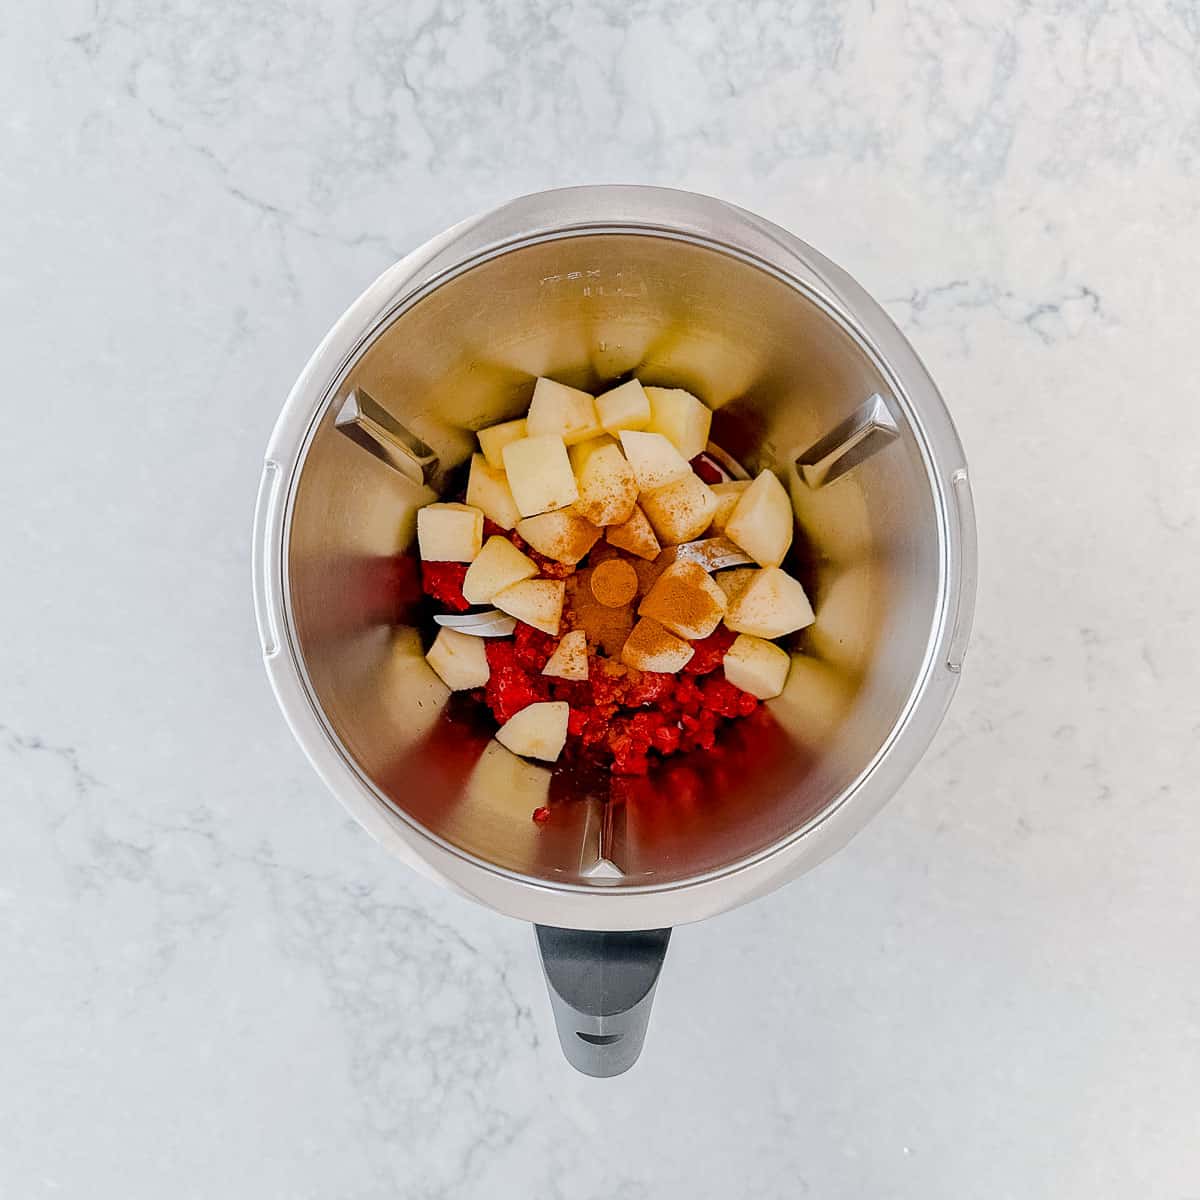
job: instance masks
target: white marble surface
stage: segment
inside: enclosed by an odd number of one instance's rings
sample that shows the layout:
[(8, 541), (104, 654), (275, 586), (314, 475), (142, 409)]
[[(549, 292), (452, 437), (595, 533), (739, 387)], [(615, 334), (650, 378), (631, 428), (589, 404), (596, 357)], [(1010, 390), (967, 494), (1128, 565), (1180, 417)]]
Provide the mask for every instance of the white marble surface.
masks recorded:
[[(1200, 17), (1188, 0), (747, 4), (380, 3), (374, 0), (52, 0), (7, 6), (0, 22), (0, 298), (6, 401), (0, 432), (0, 511), (5, 512), (0, 701), (0, 1196), (97, 1200), (499, 1198), (1049, 1198), (1200, 1197), (1200, 671), (1200, 335)], [(835, 861), (762, 902), (676, 935), (644, 1061), (626, 1078), (597, 1084), (562, 1064), (526, 928), (445, 894), (389, 861), (322, 790), (279, 720), (259, 663), (248, 588), (248, 533), (262, 447), (289, 382), (331, 320), (394, 257), (452, 221), (523, 191), (585, 181), (649, 181), (716, 193), (781, 221), (840, 261), (889, 304), (949, 395), (974, 471), (983, 558), (977, 635), (957, 703), (929, 758), (880, 819)]]

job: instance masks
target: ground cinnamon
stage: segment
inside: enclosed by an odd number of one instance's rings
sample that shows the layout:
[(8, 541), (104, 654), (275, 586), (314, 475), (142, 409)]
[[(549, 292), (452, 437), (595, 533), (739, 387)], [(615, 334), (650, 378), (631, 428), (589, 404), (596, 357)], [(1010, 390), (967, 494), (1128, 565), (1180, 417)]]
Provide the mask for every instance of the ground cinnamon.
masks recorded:
[(597, 565), (591, 573), (590, 586), (593, 595), (600, 604), (610, 608), (619, 608), (629, 604), (637, 594), (639, 582), (637, 572), (629, 562), (614, 557)]

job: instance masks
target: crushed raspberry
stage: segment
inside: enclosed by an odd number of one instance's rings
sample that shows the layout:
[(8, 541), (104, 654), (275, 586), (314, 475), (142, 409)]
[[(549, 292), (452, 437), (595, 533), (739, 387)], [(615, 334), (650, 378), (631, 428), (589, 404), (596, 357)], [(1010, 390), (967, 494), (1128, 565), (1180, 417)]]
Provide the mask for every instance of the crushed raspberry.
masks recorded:
[(543, 824), (549, 820), (551, 814), (549, 808), (543, 806), (534, 810), (532, 814), (532, 820), (536, 823)]
[(470, 606), (462, 593), (462, 586), (469, 564), (456, 562), (423, 561), (421, 565), (422, 590), (429, 596), (457, 612), (465, 612)]
[(703, 675), (711, 672), (721, 665), (728, 650), (736, 639), (737, 635), (722, 624), (707, 637), (691, 643), (695, 653), (683, 669), (685, 673), (693, 675)]
[(516, 662), (527, 671), (540, 672), (545, 666), (558, 644), (558, 639), (518, 620), (514, 635), (514, 646)]
[(624, 696), (624, 704), (629, 707), (636, 707), (655, 703), (670, 695), (676, 684), (675, 675), (657, 672), (631, 672)]
[(499, 723), (503, 724), (518, 712), (534, 703), (547, 699), (549, 694), (548, 681), (539, 674), (531, 674), (518, 663), (514, 644), (503, 639), (487, 639), (486, 651), (491, 675), (484, 690), (484, 700)]

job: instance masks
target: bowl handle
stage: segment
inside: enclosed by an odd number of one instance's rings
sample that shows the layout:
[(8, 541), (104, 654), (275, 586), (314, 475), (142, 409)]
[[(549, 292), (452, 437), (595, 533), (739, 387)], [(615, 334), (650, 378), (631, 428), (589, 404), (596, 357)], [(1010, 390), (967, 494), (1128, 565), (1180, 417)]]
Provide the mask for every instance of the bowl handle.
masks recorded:
[(625, 1072), (636, 1062), (642, 1050), (656, 986), (670, 938), (671, 929), (618, 932), (594, 932), (535, 925), (536, 938), (562, 1050), (569, 1063), (579, 1071), (594, 1077), (611, 1077)]

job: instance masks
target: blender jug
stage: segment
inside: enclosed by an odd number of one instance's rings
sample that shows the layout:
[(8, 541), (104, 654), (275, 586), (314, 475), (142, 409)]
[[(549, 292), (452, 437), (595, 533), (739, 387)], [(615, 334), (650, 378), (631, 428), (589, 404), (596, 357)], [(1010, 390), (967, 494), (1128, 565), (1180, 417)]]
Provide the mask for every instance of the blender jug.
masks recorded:
[[(951, 699), (965, 653), (975, 589), (975, 529), (964, 455), (943, 402), (922, 363), (883, 310), (837, 267), (782, 229), (726, 203), (684, 192), (644, 187), (590, 187), (535, 194), (449, 230), (388, 270), (352, 305), (319, 346), (287, 400), (267, 450), (255, 519), (253, 576), (257, 619), (269, 679), (292, 730), (324, 781), (373, 836), (413, 868), (492, 908), (535, 924), (563, 1050), (581, 1071), (613, 1075), (636, 1061), (670, 927), (724, 911), (786, 882), (836, 850), (880, 808), (922, 755)], [(494, 742), (485, 719), (447, 691), (423, 659), (428, 615), (420, 594), (415, 547), (416, 509), (461, 487), (479, 428), (522, 415), (540, 374), (595, 392), (635, 373), (644, 383), (687, 388), (714, 410), (710, 450), (737, 471), (775, 470), (789, 492), (798, 526), (787, 568), (804, 583), (817, 619), (788, 643), (793, 662), (786, 689), (752, 731), (726, 728), (717, 757), (698, 751), (643, 787), (521, 760)], [(531, 811), (549, 804), (553, 819), (536, 825)]]

